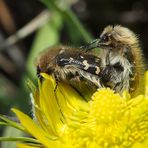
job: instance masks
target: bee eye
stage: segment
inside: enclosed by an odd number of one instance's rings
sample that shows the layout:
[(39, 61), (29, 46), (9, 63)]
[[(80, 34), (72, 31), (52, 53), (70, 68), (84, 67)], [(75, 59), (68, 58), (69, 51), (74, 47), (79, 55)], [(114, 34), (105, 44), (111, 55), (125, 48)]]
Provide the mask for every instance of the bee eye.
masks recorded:
[(109, 39), (108, 35), (104, 35), (101, 37), (101, 41), (104, 42), (108, 42), (109, 40)]

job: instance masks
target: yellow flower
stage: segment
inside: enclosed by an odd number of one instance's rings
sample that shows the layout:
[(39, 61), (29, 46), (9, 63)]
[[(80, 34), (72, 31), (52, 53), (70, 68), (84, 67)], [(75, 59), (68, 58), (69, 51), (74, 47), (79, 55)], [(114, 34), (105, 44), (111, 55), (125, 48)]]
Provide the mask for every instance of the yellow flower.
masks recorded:
[(39, 147), (52, 148), (148, 148), (148, 71), (145, 77), (145, 94), (141, 94), (133, 98), (126, 92), (123, 93), (122, 96), (116, 93), (108, 88), (104, 88), (100, 89), (93, 94), (90, 101), (86, 102), (74, 89), (67, 85), (63, 83), (59, 83), (57, 88), (55, 91), (56, 84), (55, 80), (51, 76), (44, 74), (42, 74), (45, 80), (41, 83), (39, 81), (39, 88), (34, 90), (32, 94), (33, 104), (34, 120), (27, 116), (27, 115), (16, 109), (13, 109), (20, 121), (22, 126), (25, 130), (28, 133), (35, 138), (38, 142), (19, 143), (16, 145), (20, 148), (35, 148)]

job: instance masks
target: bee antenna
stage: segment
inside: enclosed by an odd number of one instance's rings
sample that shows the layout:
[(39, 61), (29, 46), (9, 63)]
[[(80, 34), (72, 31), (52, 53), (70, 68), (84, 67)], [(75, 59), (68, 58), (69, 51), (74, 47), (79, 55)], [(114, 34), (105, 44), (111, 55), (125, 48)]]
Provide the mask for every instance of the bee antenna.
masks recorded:
[(86, 45), (80, 47), (80, 49), (85, 49), (86, 52), (88, 52), (88, 51), (98, 47), (100, 47), (96, 44), (98, 43), (98, 39), (96, 39)]

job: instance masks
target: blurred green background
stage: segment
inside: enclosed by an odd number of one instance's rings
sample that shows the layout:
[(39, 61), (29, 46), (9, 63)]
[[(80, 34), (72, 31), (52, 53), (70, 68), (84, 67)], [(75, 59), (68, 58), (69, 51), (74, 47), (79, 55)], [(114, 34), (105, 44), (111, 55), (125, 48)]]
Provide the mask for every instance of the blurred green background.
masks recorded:
[[(31, 106), (29, 94), (30, 93), (26, 83), (27, 79), (32, 79), (35, 83), (37, 80), (35, 64), (35, 59), (40, 52), (50, 46), (61, 44), (65, 45), (78, 47), (89, 42), (93, 39), (98, 37), (104, 27), (110, 24), (120, 24), (129, 28), (139, 35), (144, 54), (146, 60), (148, 57), (148, 52), (145, 50), (148, 49), (148, 43), (147, 39), (148, 33), (148, 1), (146, 0), (97, 0), (40, 0), (42, 1), (34, 0), (0, 0), (0, 114), (12, 115), (11, 114), (10, 108), (16, 107), (29, 114), (31, 114)], [(22, 134), (11, 128), (4, 128), (0, 127), (0, 136), (20, 135)], [(5, 142), (0, 146), (3, 148), (15, 147), (15, 144)]]

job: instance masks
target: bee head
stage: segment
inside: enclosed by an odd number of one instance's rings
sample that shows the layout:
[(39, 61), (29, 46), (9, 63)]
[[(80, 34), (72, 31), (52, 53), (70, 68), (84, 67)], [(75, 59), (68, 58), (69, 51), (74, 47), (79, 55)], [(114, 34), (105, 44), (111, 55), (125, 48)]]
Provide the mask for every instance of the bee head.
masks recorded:
[(56, 58), (55, 58), (58, 53), (59, 53), (60, 47), (59, 50), (56, 46), (55, 48), (50, 48), (50, 50), (48, 50), (48, 49), (41, 53), (40, 52), (40, 56), (36, 59), (37, 75), (40, 77), (40, 73), (43, 73), (52, 74), (54, 70), (55, 66), (55, 62)]
[(49, 63), (48, 62), (48, 61), (46, 57), (40, 57), (40, 59), (38, 59), (38, 62), (36, 67), (37, 69), (37, 75), (40, 79), (41, 77), (41, 75), (39, 74), (44, 73), (51, 74), (54, 70), (52, 66), (51, 67)]
[(123, 27), (119, 25), (114, 25), (116, 26), (109, 26), (105, 27), (105, 28), (101, 34), (99, 39), (97, 39), (92, 42), (88, 45), (86, 49), (90, 50), (95, 48), (98, 47), (102, 48), (103, 49), (123, 49), (123, 47), (132, 47), (134, 45), (138, 45), (138, 41), (137, 37), (132, 31), (125, 27)]
[(109, 48), (113, 47), (128, 46), (130, 47), (131, 46), (138, 43), (137, 37), (136, 36), (132, 31), (127, 28), (123, 27), (119, 25), (115, 25), (117, 26), (112, 27), (114, 26), (108, 26), (105, 28), (100, 36), (100, 40), (99, 43), (101, 47), (111, 47)]

